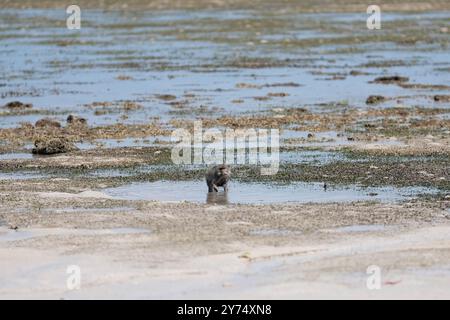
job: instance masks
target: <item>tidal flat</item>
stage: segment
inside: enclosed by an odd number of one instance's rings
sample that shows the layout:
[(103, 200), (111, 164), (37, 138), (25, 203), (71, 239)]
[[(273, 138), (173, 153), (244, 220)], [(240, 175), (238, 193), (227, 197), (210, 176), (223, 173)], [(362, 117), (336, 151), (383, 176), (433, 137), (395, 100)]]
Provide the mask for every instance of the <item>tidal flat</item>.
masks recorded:
[[(186, 299), (333, 298), (392, 299), (396, 298), (449, 299), (450, 291), (450, 3), (443, 1), (382, 1), (381, 30), (367, 29), (367, 4), (361, 1), (238, 1), (230, 0), (140, 1), (77, 1), (82, 11), (81, 30), (68, 30), (64, 1), (56, 0), (30, 1), (0, 0), (0, 261), (0, 298), (82, 299), (87, 298)], [(171, 155), (176, 144), (170, 137), (177, 128), (191, 133), (200, 120), (204, 130), (274, 129), (279, 131), (279, 165), (275, 175), (261, 175), (261, 165), (233, 164), (229, 193), (208, 194), (204, 177), (208, 164), (175, 164)], [(82, 273), (81, 287), (75, 291), (67, 287), (67, 267), (77, 265)], [(381, 268), (381, 290), (369, 290), (366, 284), (369, 265)], [(59, 154), (48, 155), (33, 153), (37, 143), (57, 139)]]

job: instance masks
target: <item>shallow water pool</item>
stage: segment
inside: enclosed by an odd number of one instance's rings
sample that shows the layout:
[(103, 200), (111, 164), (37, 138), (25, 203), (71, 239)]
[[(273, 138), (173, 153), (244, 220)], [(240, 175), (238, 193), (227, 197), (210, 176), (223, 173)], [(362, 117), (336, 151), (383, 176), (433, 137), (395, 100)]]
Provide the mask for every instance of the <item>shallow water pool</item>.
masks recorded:
[(433, 190), (415, 187), (399, 188), (390, 187), (368, 188), (353, 185), (343, 186), (329, 186), (325, 191), (322, 183), (309, 183), (299, 182), (287, 184), (274, 184), (252, 183), (232, 182), (228, 194), (221, 191), (217, 193), (208, 193), (205, 181), (157, 181), (144, 183), (135, 183), (103, 190), (107, 194), (117, 199), (134, 200), (182, 201), (217, 204), (248, 204), (295, 203), (317, 203), (363, 201), (373, 200), (377, 201), (392, 202), (406, 200), (420, 193), (432, 193)]

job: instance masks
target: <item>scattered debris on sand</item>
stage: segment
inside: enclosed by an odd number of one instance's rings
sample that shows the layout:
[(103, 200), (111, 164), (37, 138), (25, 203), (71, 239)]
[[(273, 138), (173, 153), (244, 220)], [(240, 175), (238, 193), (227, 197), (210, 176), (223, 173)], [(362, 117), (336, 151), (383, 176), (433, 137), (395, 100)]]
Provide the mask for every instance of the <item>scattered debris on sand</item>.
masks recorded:
[(270, 100), (270, 96), (256, 96), (252, 98), (256, 101), (266, 101)]
[(176, 100), (177, 97), (173, 95), (167, 94), (158, 94), (154, 96), (157, 97), (155, 98), (165, 101), (171, 101)]
[(35, 127), (38, 128), (46, 128), (50, 127), (57, 128), (61, 128), (61, 124), (59, 121), (49, 118), (44, 118), (39, 120), (35, 123)]
[(115, 78), (118, 80), (124, 81), (129, 80), (133, 80), (133, 77), (125, 75), (120, 75)]
[(69, 115), (67, 118), (67, 123), (70, 125), (87, 125), (87, 120), (84, 118), (73, 115)]
[(439, 102), (450, 102), (450, 95), (435, 95), (434, 97), (434, 101)]
[(369, 75), (369, 73), (361, 71), (355, 70), (351, 70), (349, 73), (349, 75), (354, 76), (365, 75)]
[(241, 89), (257, 89), (268, 88), (287, 87), (300, 87), (301, 85), (297, 83), (293, 82), (288, 82), (284, 83), (276, 83), (259, 85), (255, 84), (247, 83), (237, 83), (235, 86), (236, 88)]
[(404, 89), (412, 89), (431, 90), (450, 90), (450, 86), (439, 84), (430, 84), (412, 83), (404, 83), (402, 82), (397, 84)]
[(287, 93), (281, 92), (277, 92), (273, 93), (271, 92), (267, 94), (269, 95), (267, 96), (272, 97), (286, 97), (290, 95)]
[(410, 81), (408, 77), (396, 76), (381, 76), (383, 77), (378, 77), (372, 82), (376, 83), (389, 84), (394, 83), (394, 84), (398, 83), (402, 83)]
[(125, 111), (129, 111), (141, 109), (144, 107), (140, 104), (136, 103), (132, 101), (125, 101), (119, 106), (122, 107)]
[[(2, 260), (0, 298), (53, 298), (58, 299), (115, 297), (125, 291), (125, 298), (184, 298), (187, 291), (197, 297), (289, 298), (301, 296), (375, 298), (366, 285), (366, 267), (375, 263), (385, 270), (381, 284), (391, 287), (376, 294), (382, 298), (449, 297), (450, 225), (450, 87), (446, 79), (450, 72), (444, 52), (449, 46), (448, 27), (450, 1), (386, 1), (384, 10), (397, 13), (384, 24), (384, 32), (358, 33), (358, 20), (348, 21), (349, 14), (367, 8), (365, 1), (294, 1), (204, 0), (100, 1), (101, 5), (85, 0), (78, 0), (80, 6), (99, 10), (88, 22), (94, 32), (82, 38), (61, 37), (65, 23), (57, 10), (26, 10), (26, 22), (21, 8), (62, 8), (66, 3), (60, 0), (0, 0), (4, 8), (18, 8), (4, 15), (7, 33), (0, 35), (7, 44), (0, 87), (0, 256)], [(232, 132), (234, 147), (224, 143), (222, 150), (234, 172), (231, 192), (207, 192), (205, 181), (206, 162), (220, 156), (215, 132), (227, 140)], [(66, 266), (74, 263), (89, 271), (89, 281), (81, 292), (66, 290)], [(278, 173), (264, 176), (261, 169), (275, 159)], [(186, 164), (177, 164), (173, 156), (177, 150), (190, 157)], [(179, 144), (173, 139), (176, 128), (185, 133)], [(145, 12), (162, 17), (151, 22)], [(213, 190), (223, 183), (214, 177)], [(256, 130), (257, 149), (252, 142)]]

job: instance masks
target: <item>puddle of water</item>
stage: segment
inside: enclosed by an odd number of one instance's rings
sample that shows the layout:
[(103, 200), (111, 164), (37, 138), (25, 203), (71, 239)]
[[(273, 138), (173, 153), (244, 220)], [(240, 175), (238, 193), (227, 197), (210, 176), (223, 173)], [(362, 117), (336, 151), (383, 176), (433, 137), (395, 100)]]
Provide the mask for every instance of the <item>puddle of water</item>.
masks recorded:
[(130, 200), (182, 201), (216, 204), (229, 204), (234, 203), (251, 204), (290, 203), (317, 203), (363, 201), (371, 200), (388, 202), (406, 200), (419, 193), (429, 193), (434, 191), (424, 188), (395, 188), (391, 187), (375, 188), (364, 188), (352, 185), (343, 187), (331, 186), (325, 191), (321, 183), (309, 183), (273, 184), (232, 182), (228, 193), (221, 192), (217, 193), (208, 193), (205, 181), (157, 181), (145, 183), (136, 183), (103, 190), (103, 192), (117, 199)]
[(33, 158), (33, 154), (29, 153), (8, 153), (6, 154), (0, 154), (0, 160), (7, 160), (24, 159), (31, 159)]
[(105, 235), (113, 235), (136, 234), (143, 234), (150, 233), (150, 231), (146, 229), (132, 228), (123, 228), (101, 229), (69, 229), (57, 228), (29, 229), (20, 229), (16, 231), (8, 229), (4, 227), (0, 227), (0, 241), (5, 242), (25, 240), (37, 237), (49, 236), (68, 235), (86, 236)]
[(302, 163), (306, 163), (311, 164), (311, 163), (323, 165), (337, 161), (341, 161), (345, 159), (343, 155), (335, 152), (321, 151), (305, 151), (285, 151), (280, 153), (280, 162), (283, 163), (297, 164)]
[(45, 176), (39, 174), (22, 172), (18, 173), (17, 172), (1, 173), (0, 171), (0, 180), (22, 180), (35, 179), (42, 178)]

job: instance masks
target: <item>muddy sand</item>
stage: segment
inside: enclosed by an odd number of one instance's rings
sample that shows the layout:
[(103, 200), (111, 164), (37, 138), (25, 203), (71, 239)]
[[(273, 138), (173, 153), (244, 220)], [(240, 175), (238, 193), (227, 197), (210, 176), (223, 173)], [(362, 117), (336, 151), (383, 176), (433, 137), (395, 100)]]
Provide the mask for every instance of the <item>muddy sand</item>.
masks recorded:
[[(449, 298), (448, 263), (450, 258), (449, 221), (450, 213), (434, 206), (410, 203), (404, 205), (354, 204), (250, 206), (195, 205), (186, 203), (140, 203), (136, 209), (133, 203), (114, 204), (104, 195), (94, 193), (76, 197), (69, 194), (37, 193), (32, 196), (39, 204), (39, 210), (19, 212), (18, 206), (14, 215), (1, 215), (7, 224), (0, 228), (0, 243), (2, 279), (1, 298), (47, 298), (51, 299), (98, 298), (150, 298), (154, 299), (229, 298), (309, 299), (314, 298), (421, 298), (440, 299)], [(381, 290), (368, 290), (366, 283), (368, 278), (367, 269), (371, 264), (381, 267)], [(67, 290), (67, 268), (74, 264), (81, 268), (81, 289)], [(108, 207), (91, 209), (88, 204), (97, 205), (101, 202)], [(6, 225), (20, 226), (18, 230), (10, 230)], [(63, 208), (53, 210), (52, 202)]]

